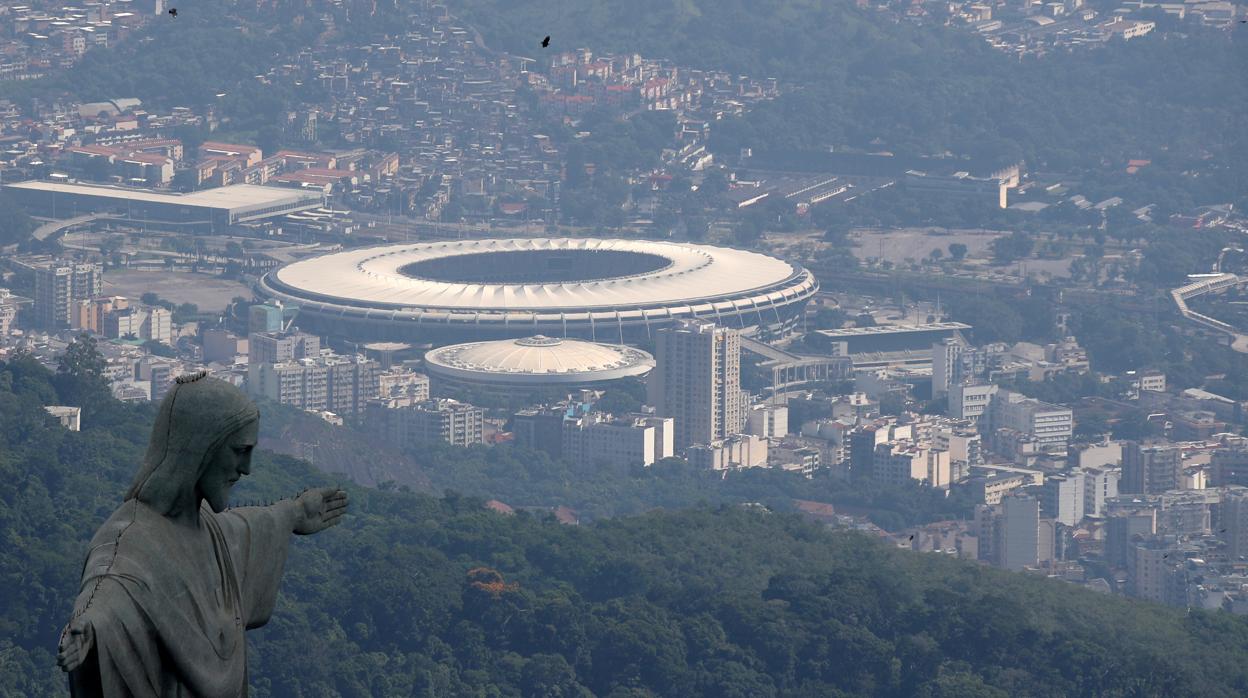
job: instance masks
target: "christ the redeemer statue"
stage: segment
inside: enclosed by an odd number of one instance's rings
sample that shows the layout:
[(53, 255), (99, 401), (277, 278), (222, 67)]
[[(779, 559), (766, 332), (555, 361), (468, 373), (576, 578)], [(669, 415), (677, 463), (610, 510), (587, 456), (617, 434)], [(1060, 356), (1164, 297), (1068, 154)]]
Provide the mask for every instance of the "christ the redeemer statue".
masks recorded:
[(82, 573), (80, 590), (71, 619), (61, 636), (57, 663), (69, 673), (72, 696), (106, 696), (236, 698), (248, 692), (244, 630), (264, 626), (273, 611), (291, 534), (314, 534), (339, 522), (347, 507), (347, 493), (337, 488), (315, 489), (269, 506), (227, 509), (230, 490), (239, 478), (250, 473), (250, 455), (257, 441), (259, 412), (254, 404), (235, 386), (200, 374), (180, 377), (162, 401), (145, 458), (121, 505), (93, 536)]

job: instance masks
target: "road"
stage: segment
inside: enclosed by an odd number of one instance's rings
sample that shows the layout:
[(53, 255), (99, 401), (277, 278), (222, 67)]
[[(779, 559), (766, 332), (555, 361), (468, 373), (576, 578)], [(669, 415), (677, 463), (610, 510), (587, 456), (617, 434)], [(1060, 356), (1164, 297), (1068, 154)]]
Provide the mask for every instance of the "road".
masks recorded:
[(69, 219), (61, 219), (51, 220), (39, 226), (32, 234), (34, 238), (42, 242), (59, 232), (76, 226), (96, 220), (114, 218), (111, 214), (98, 213), (94, 214), (88, 214)]

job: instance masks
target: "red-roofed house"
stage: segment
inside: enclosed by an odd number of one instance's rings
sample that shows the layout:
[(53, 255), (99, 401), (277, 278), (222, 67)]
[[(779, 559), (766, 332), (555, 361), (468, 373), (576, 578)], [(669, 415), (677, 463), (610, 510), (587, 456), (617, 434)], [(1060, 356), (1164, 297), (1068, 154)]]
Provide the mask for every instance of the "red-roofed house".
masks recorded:
[(514, 515), (515, 512), (513, 508), (501, 501), (491, 499), (484, 504), (485, 508), (504, 515)]

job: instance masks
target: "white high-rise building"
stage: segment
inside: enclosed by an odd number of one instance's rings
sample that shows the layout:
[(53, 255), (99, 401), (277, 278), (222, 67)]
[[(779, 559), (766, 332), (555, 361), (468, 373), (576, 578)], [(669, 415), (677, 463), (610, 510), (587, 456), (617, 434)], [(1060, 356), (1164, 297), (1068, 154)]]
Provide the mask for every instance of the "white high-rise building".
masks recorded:
[(1074, 526), (1085, 517), (1086, 483), (1085, 474), (1076, 468), (1069, 473), (1046, 476), (1041, 489), (1042, 509), (1047, 517), (1069, 526)]
[(86, 300), (101, 294), (103, 270), (101, 263), (78, 263), (59, 261), (53, 261), (35, 267), (35, 314), (38, 325), (45, 329), (59, 329), (69, 327), (73, 308), (78, 301)]
[(1118, 496), (1118, 487), (1120, 472), (1117, 468), (1101, 467), (1083, 469), (1085, 482), (1084, 489), (1085, 496), (1084, 515), (1099, 517), (1105, 515), (1105, 505), (1107, 499)]
[(659, 416), (675, 418), (675, 446), (679, 451), (692, 445), (710, 443), (744, 431), (745, 407), (740, 386), (740, 335), (736, 330), (716, 327), (713, 323), (702, 321), (685, 321), (673, 327), (659, 331), (657, 337), (657, 367), (651, 374), (648, 382), (649, 398)]
[(937, 398), (945, 394), (950, 390), (950, 386), (960, 381), (961, 377), (960, 363), (963, 346), (956, 338), (946, 338), (932, 346), (932, 398)]

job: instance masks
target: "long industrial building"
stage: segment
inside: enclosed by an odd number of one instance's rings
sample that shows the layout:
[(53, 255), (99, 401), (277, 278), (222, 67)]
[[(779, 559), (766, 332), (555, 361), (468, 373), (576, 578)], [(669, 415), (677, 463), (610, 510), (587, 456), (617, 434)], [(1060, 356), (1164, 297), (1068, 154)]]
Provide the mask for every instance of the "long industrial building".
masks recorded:
[(32, 215), (58, 219), (68, 219), (89, 214), (108, 214), (121, 219), (171, 230), (201, 233), (223, 231), (234, 225), (321, 207), (323, 203), (322, 194), (289, 188), (249, 185), (232, 185), (183, 194), (143, 189), (86, 184), (45, 181), (28, 181), (4, 185), (4, 190)]
[(813, 274), (796, 264), (755, 252), (698, 244), (612, 239), (541, 239), (472, 240), (392, 245), (351, 250), (295, 262), (263, 276), (258, 289), (262, 296), (300, 306), (299, 325), (304, 329), (356, 341), (388, 340), (438, 343), (540, 335), (579, 338), (624, 344), (652, 338), (657, 330), (684, 319), (701, 319), (765, 338), (790, 332), (819, 285)]

